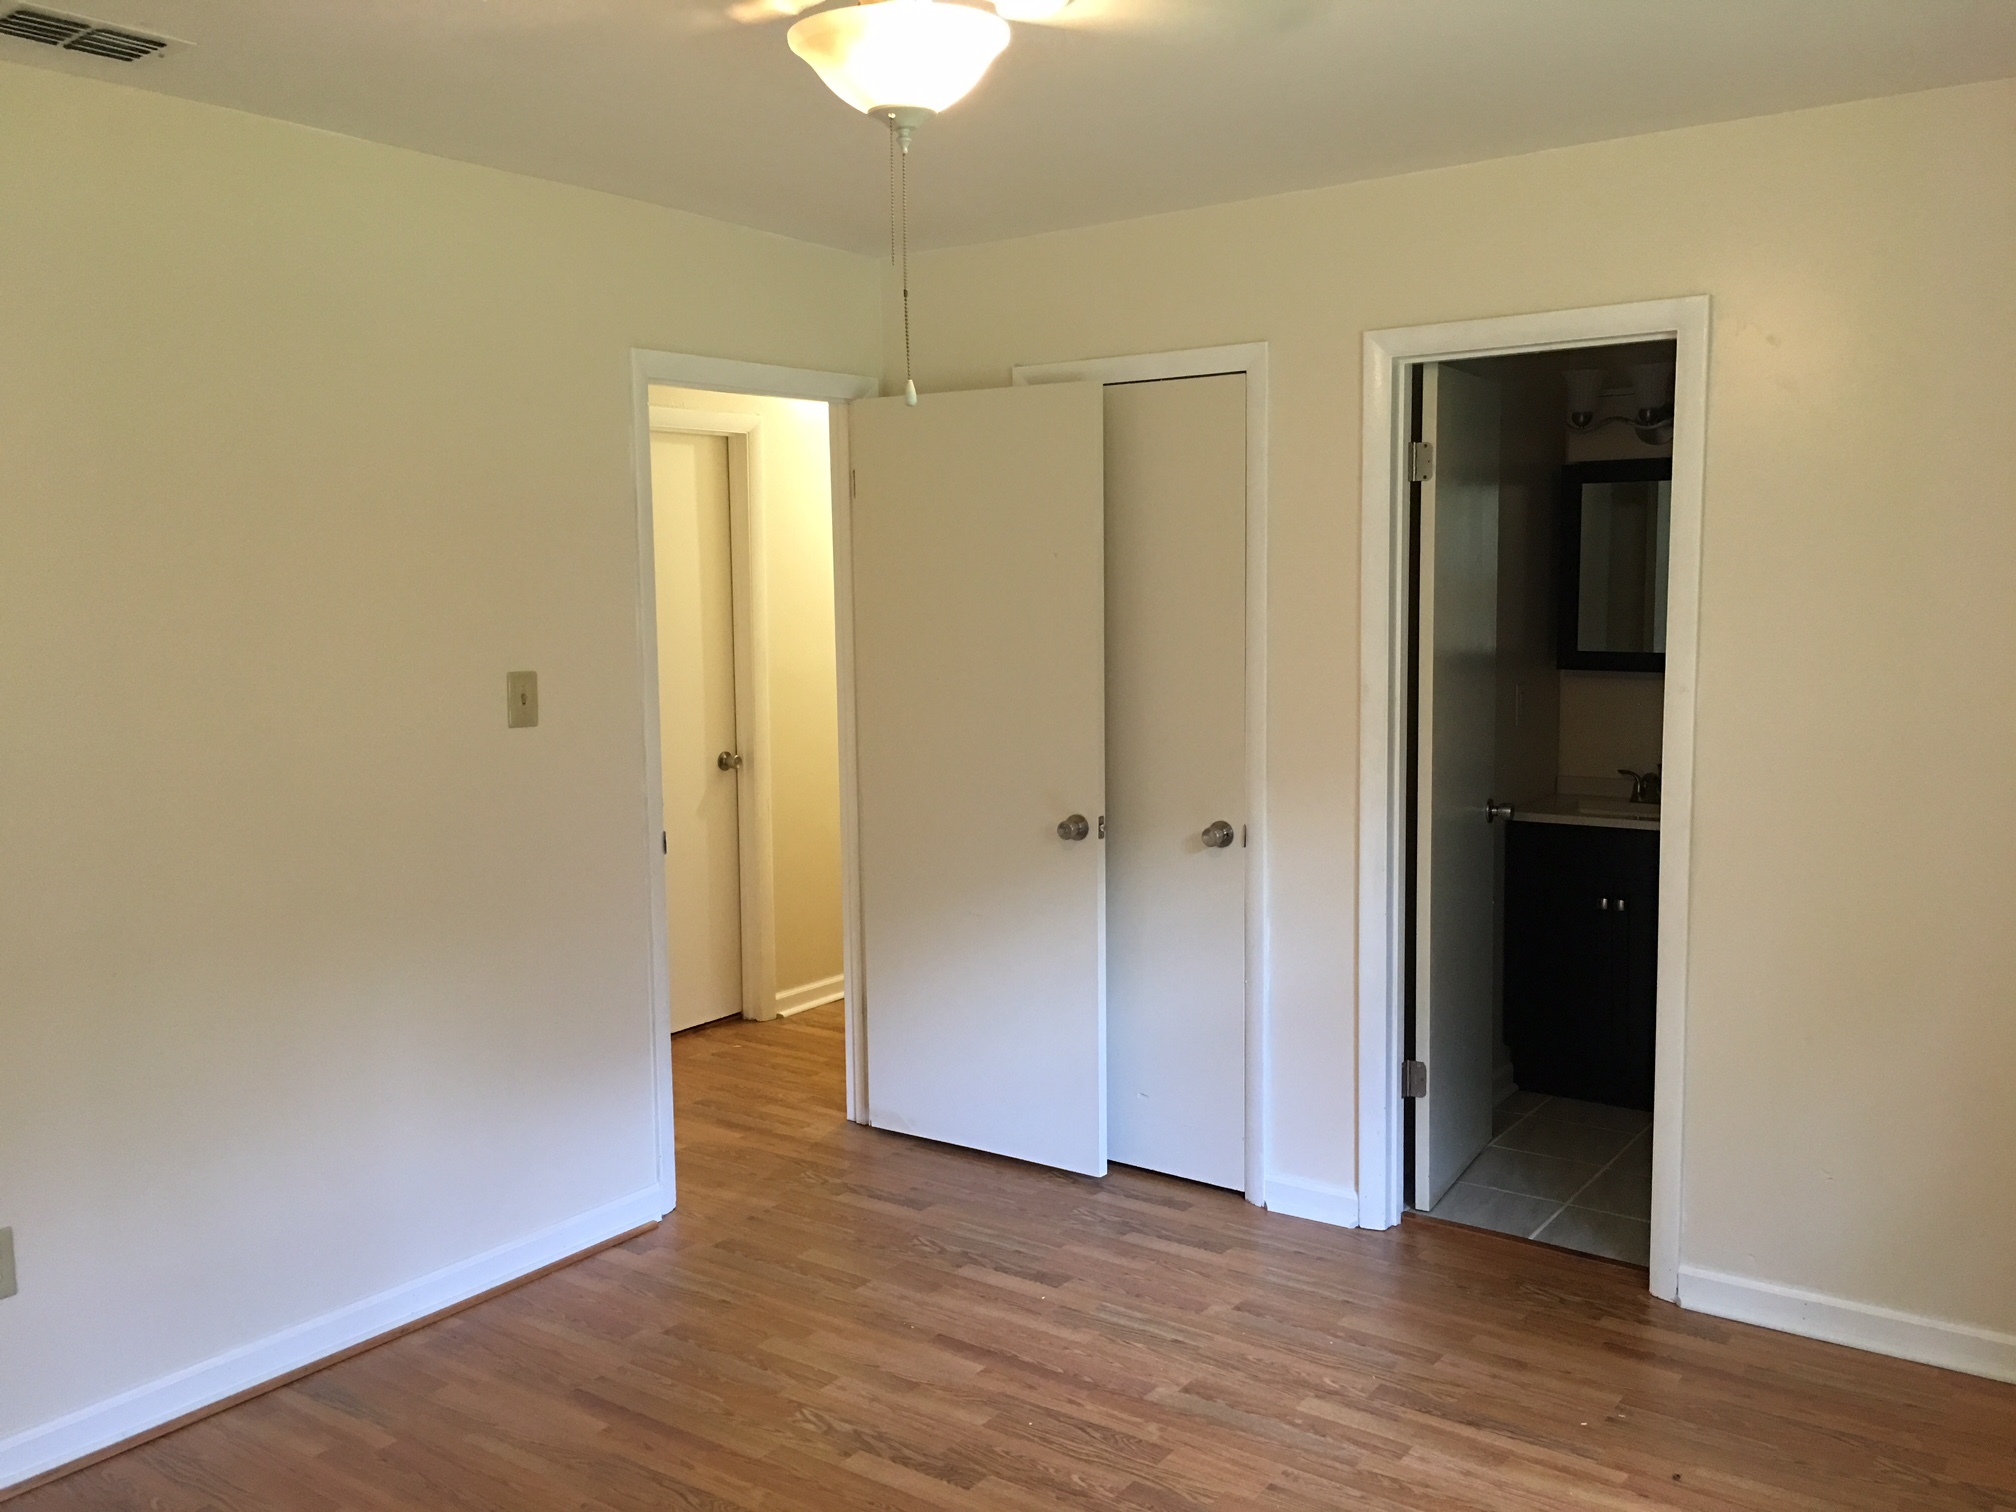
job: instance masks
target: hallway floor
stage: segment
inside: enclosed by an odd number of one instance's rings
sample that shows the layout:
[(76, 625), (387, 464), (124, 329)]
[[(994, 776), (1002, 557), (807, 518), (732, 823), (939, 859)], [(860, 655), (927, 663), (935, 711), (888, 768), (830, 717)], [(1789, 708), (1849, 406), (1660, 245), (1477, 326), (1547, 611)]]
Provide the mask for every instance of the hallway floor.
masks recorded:
[(1342, 1230), (1259, 1211), (1232, 1194), (1126, 1169), (1088, 1180), (852, 1126), (842, 1116), (839, 1008), (767, 1025), (728, 1021), (676, 1039), (681, 1210), (651, 1232), (26, 1495), (7, 1512), (411, 1512), (593, 1512), (1122, 1508), (1143, 1512), (1330, 1512), (1343, 1506), (1391, 1509), (1985, 1509), (2016, 1506), (2016, 1388), (1720, 1321), (1654, 1301), (1631, 1269), (1461, 1226), (1414, 1220), (1388, 1232)]
[(1648, 1112), (1518, 1091), (1494, 1113), (1494, 1137), (1429, 1213), (1432, 1217), (1527, 1238), (1644, 1267), (1649, 1259), (1651, 1196), (1651, 1116)]

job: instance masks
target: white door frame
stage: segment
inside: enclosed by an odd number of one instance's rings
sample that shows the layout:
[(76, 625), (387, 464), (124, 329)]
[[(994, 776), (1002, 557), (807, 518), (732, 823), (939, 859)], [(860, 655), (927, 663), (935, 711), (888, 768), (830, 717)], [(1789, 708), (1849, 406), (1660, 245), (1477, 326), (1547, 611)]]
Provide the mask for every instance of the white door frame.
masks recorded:
[[(801, 369), (634, 348), (630, 353), (634, 487), (638, 549), (636, 616), (643, 734), (643, 851), (647, 895), (650, 900), (650, 1014), (658, 1174), (667, 1210), (676, 1205), (675, 1152), (670, 1055), (670, 987), (663, 843), (664, 832), (651, 473), (651, 384), (770, 397), (816, 400), (838, 407), (878, 391), (878, 380), (865, 375)], [(852, 612), (848, 549), (849, 503), (846, 424), (843, 407), (832, 426), (834, 543), (836, 571), (836, 648), (839, 688), (840, 761), (848, 1109), (850, 1119), (865, 1117), (861, 1004), (856, 979), (859, 959), (858, 860), (852, 693)]]
[(774, 848), (774, 788), (770, 764), (771, 740), (767, 597), (763, 557), (762, 422), (757, 415), (652, 405), (649, 424), (653, 433), (719, 437), (727, 443), (730, 571), (736, 748), (744, 763), (737, 776), (741, 1009), (744, 1019), (763, 1020), (777, 1017)]
[(1012, 384), (1087, 381), (1112, 384), (1244, 373), (1247, 384), (1246, 639), (1246, 801), (1251, 840), (1246, 853), (1246, 985), (1245, 1196), (1255, 1205), (1266, 1206), (1266, 1130), (1270, 1088), (1268, 1061), (1270, 998), (1267, 887), (1266, 745), (1268, 438), (1268, 345), (1263, 342), (1212, 348), (1014, 366)]
[(1408, 499), (1403, 453), (1408, 415), (1406, 372), (1409, 365), (1652, 339), (1677, 341), (1659, 892), (1656, 1053), (1650, 1291), (1677, 1301), (1681, 1230), (1693, 775), (1710, 300), (1697, 295), (1657, 301), (1367, 332), (1364, 336), (1361, 537), (1358, 1135), (1361, 1225), (1384, 1228), (1399, 1222), (1403, 1202), (1400, 1061), (1403, 1054), (1406, 704)]

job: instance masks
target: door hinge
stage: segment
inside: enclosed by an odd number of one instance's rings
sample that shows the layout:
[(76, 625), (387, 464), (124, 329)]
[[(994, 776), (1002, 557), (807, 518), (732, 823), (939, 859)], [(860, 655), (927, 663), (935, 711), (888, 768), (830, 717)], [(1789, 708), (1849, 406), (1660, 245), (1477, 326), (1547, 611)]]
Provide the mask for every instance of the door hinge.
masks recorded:
[(850, 501), (854, 500), (857, 496), (858, 489), (856, 472), (850, 468), (849, 479), (849, 489)]
[(661, 852), (669, 856), (669, 838), (666, 832), (661, 831)]
[(1408, 478), (1410, 482), (1428, 481), (1434, 475), (1434, 447), (1432, 443), (1424, 441), (1411, 442), (1408, 451)]
[(1407, 1098), (1418, 1098), (1426, 1095), (1428, 1084), (1428, 1067), (1423, 1060), (1405, 1060), (1401, 1065), (1402, 1097)]

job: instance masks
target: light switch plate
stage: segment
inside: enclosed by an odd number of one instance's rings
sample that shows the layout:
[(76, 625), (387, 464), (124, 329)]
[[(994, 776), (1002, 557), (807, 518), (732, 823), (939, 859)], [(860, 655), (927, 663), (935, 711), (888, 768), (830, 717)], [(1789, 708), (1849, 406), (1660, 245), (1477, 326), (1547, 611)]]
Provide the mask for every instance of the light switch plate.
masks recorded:
[(537, 727), (539, 719), (537, 671), (508, 671), (506, 680), (507, 700), (507, 728), (526, 728)]
[(12, 1227), (0, 1228), (0, 1299), (14, 1296), (18, 1290)]

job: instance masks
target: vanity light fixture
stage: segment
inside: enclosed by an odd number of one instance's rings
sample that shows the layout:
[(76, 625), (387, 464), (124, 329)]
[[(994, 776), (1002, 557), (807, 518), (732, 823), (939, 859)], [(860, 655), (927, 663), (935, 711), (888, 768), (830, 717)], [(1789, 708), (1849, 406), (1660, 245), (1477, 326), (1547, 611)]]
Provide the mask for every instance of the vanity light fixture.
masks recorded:
[(1568, 428), (1577, 433), (1589, 432), (1614, 423), (1630, 423), (1641, 441), (1652, 446), (1670, 441), (1673, 416), (1674, 365), (1670, 363), (1635, 364), (1628, 370), (1631, 378), (1632, 414), (1597, 417), (1604, 394), (1605, 370), (1593, 368), (1565, 370), (1562, 375), (1567, 392)]

